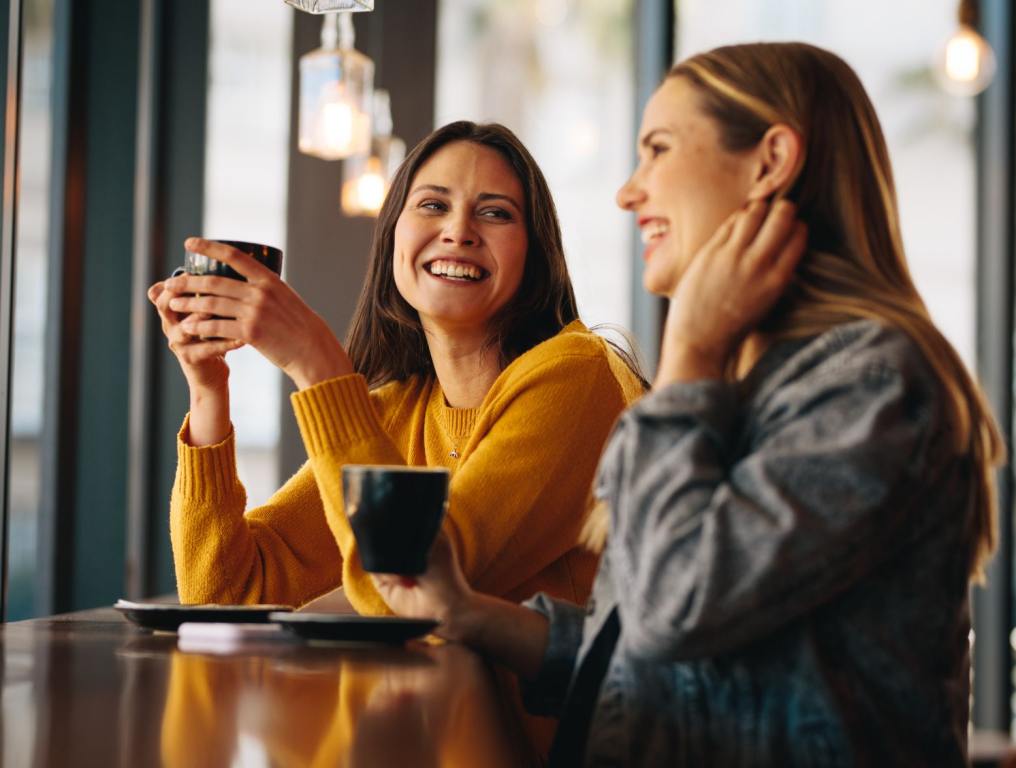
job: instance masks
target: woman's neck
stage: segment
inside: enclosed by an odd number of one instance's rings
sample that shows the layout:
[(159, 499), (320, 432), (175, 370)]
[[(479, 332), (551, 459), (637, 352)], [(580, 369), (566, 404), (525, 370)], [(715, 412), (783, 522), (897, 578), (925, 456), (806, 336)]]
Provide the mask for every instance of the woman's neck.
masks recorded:
[(735, 379), (741, 380), (748, 374), (772, 343), (771, 337), (761, 332), (753, 332), (747, 336), (740, 346), (735, 367)]
[(448, 405), (458, 408), (474, 408), (479, 406), (501, 371), (498, 351), (488, 346), (486, 333), (449, 332), (438, 328), (424, 328), (434, 370)]

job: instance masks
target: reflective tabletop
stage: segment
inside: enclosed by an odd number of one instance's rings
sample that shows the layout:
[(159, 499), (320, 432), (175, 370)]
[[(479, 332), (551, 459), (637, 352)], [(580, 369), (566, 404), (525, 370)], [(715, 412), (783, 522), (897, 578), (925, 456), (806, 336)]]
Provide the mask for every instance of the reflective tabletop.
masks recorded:
[(181, 652), (175, 634), (151, 633), (134, 627), (110, 608), (62, 616), (0, 625), (0, 677), (3, 693), (0, 726), (0, 754), (3, 766), (400, 766), (515, 766), (529, 763), (521, 730), (487, 663), (465, 647), (418, 642), (396, 647), (315, 645), (297, 641), (245, 646), (228, 653)]

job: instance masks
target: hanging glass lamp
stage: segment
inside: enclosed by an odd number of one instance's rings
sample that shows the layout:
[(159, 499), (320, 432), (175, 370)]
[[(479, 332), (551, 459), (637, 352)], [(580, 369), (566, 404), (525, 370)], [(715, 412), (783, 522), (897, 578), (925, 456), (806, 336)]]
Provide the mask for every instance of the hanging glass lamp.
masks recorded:
[(315, 14), (321, 14), (342, 11), (356, 12), (361, 11), (372, 11), (374, 7), (374, 0), (285, 0), (286, 3), (300, 10)]
[(348, 216), (378, 216), (394, 175), (405, 156), (406, 146), (402, 139), (392, 135), (393, 128), (389, 92), (379, 89), (374, 92), (374, 129), (369, 153), (348, 158), (344, 163), (341, 202), (343, 212)]
[(302, 56), (299, 62), (300, 78), (299, 151), (326, 160), (334, 160), (368, 152), (370, 147), (374, 65), (372, 61), (354, 48), (355, 34), (350, 13), (325, 15), (322, 26), (321, 47)]

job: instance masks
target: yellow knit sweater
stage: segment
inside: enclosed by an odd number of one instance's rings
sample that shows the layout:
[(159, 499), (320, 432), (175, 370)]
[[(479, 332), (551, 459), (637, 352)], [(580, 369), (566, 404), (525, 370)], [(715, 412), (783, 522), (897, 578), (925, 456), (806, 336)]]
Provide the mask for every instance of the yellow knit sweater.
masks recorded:
[(596, 565), (594, 556), (576, 545), (599, 453), (618, 414), (642, 393), (638, 379), (601, 338), (577, 321), (515, 360), (500, 374), (478, 409), (449, 408), (435, 377), (415, 377), (368, 391), (364, 377), (355, 374), (332, 379), (291, 396), (309, 460), (264, 506), (244, 512), (247, 496), (236, 474), (233, 435), (213, 446), (189, 447), (186, 419), (178, 440), (178, 469), (171, 502), (171, 534), (180, 600), (184, 603), (304, 603), (342, 584), (351, 603), (360, 613), (376, 615), (391, 613), (360, 564), (356, 543), (343, 509), (340, 468), (346, 463), (444, 466), (451, 470), (449, 509), (444, 525), (469, 583), (480, 591), (518, 601), (540, 591), (581, 603), (588, 595)]

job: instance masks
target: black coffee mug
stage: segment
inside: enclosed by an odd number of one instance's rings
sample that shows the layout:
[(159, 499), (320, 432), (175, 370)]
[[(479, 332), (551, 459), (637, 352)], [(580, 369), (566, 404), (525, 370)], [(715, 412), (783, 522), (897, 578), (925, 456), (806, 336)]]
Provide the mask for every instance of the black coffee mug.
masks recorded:
[[(176, 268), (172, 273), (172, 277), (187, 274), (195, 276), (219, 276), (246, 282), (247, 278), (242, 275), (225, 263), (196, 252), (185, 251), (184, 266)], [(283, 253), (281, 249), (258, 243), (230, 240), (216, 240), (216, 242), (230, 246), (247, 254), (277, 274), (281, 275)], [(219, 340), (219, 337), (202, 337), (202, 341)], [(216, 315), (217, 320), (222, 317)]]
[[(184, 266), (174, 270), (173, 276), (184, 274), (218, 276), (244, 281), (247, 279), (225, 263), (196, 252), (185, 251)], [(225, 240), (215, 240), (218, 242), (232, 247), (249, 255), (278, 275), (281, 275), (283, 253), (281, 249), (262, 244), (243, 241)]]
[(426, 571), (429, 552), (441, 525), (448, 504), (449, 470), (442, 468), (375, 465), (347, 465), (342, 468), (343, 493), (346, 512), (356, 539), (363, 567), (367, 572), (418, 575)]

